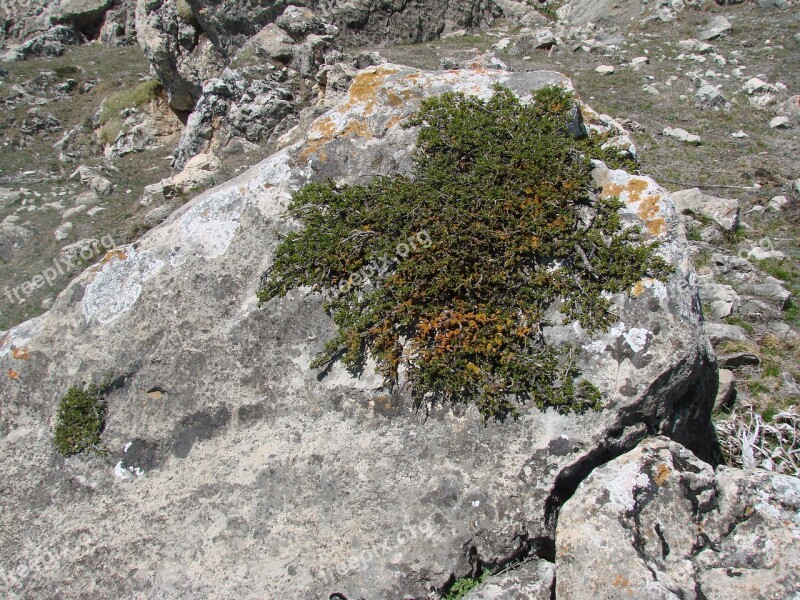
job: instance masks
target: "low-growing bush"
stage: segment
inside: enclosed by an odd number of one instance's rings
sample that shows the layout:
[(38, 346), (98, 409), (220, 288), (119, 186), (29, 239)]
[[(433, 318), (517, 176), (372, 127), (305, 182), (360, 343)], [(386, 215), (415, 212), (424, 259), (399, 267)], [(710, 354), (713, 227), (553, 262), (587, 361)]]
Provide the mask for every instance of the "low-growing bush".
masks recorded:
[(102, 453), (100, 446), (101, 442), (101, 434), (105, 426), (105, 420), (107, 407), (102, 389), (90, 384), (87, 388), (72, 386), (59, 403), (54, 434), (54, 442), (59, 453), (66, 457), (85, 452)]
[(365, 185), (338, 186), (330, 182), (309, 184), (294, 195), (287, 212), (304, 226), (280, 243), (272, 267), (264, 275), (258, 296), (262, 304), (303, 285), (327, 294), (325, 306), (340, 329), (313, 366), (321, 367), (341, 357), (346, 366), (357, 373), (370, 353), (389, 387), (397, 385), (404, 372), (416, 408), (445, 403), (475, 403), (484, 418), (517, 415), (519, 403), (529, 402), (569, 412), (600, 408), (600, 391), (581, 377), (576, 366), (577, 348), (546, 345), (543, 334), (549, 308), (557, 306), (568, 320), (578, 320), (587, 331), (601, 330), (614, 321), (607, 294), (626, 291), (645, 276), (662, 277), (671, 269), (655, 252), (657, 243), (646, 240), (640, 228), (622, 224), (619, 200), (593, 195), (592, 158), (615, 158), (600, 148), (601, 138), (573, 139), (568, 127), (575, 117), (575, 98), (558, 86), (536, 91), (532, 103), (525, 105), (508, 89), (499, 87), (488, 101), (452, 92), (426, 100), (408, 125), (420, 127), (412, 176), (377, 177)]

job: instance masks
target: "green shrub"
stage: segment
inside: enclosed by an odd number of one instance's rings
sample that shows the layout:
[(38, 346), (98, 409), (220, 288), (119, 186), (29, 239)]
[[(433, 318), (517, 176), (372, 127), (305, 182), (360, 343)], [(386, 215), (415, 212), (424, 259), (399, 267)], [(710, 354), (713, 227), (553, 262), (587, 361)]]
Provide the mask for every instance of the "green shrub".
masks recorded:
[(66, 457), (88, 451), (100, 453), (101, 434), (104, 428), (107, 405), (104, 399), (102, 390), (93, 384), (85, 388), (77, 387), (71, 387), (59, 403), (54, 434), (54, 442), (59, 453)]
[(460, 600), (470, 592), (486, 580), (490, 575), (488, 571), (484, 571), (482, 575), (478, 578), (466, 577), (456, 580), (446, 595), (443, 596), (443, 600)]
[(329, 182), (309, 184), (294, 195), (287, 212), (305, 226), (289, 234), (277, 249), (273, 267), (264, 275), (258, 296), (262, 304), (304, 285), (328, 295), (324, 306), (340, 329), (313, 366), (319, 367), (339, 358), (357, 373), (370, 352), (388, 386), (397, 385), (402, 366), (410, 383), (414, 405), (418, 408), (444, 403), (475, 403), (484, 418), (517, 415), (519, 403), (531, 401), (540, 407), (553, 406), (565, 412), (600, 408), (600, 392), (588, 382), (580, 381), (575, 362), (577, 348), (547, 346), (542, 335), (548, 309), (556, 304), (568, 319), (577, 320), (589, 331), (601, 330), (614, 321), (606, 294), (626, 291), (645, 276), (661, 277), (671, 271), (638, 227), (624, 227), (618, 212), (620, 201), (592, 196), (591, 158), (608, 155), (598, 147), (601, 139), (574, 140), (567, 132), (575, 101), (565, 90), (551, 86), (535, 93), (533, 104), (523, 105), (509, 89), (498, 87), (488, 102), (454, 93), (426, 100), (409, 124), (420, 127), (413, 176), (377, 177), (366, 185), (338, 187)]
[(56, 76), (61, 79), (66, 79), (80, 73), (80, 69), (76, 66), (72, 65), (59, 65), (61, 66), (56, 66), (53, 70)]

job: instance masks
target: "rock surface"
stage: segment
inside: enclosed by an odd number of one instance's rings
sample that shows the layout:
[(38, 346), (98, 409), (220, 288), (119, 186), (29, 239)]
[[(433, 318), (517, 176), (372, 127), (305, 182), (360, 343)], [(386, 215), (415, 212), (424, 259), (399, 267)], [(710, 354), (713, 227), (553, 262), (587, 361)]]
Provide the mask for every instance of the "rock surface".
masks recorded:
[(711, 196), (703, 193), (698, 187), (679, 191), (672, 194), (676, 207), (681, 212), (686, 211), (703, 216), (713, 221), (722, 228), (728, 231), (734, 230), (739, 222), (739, 200)]
[[(578, 367), (602, 391), (604, 408), (598, 413), (566, 415), (525, 406), (518, 421), (483, 425), (475, 410), (436, 409), (426, 416), (412, 412), (406, 391), (388, 392), (370, 370), (356, 380), (337, 365), (326, 375), (308, 367), (334, 330), (319, 298), (299, 291), (258, 310), (255, 293), (281, 236), (293, 227), (282, 215), (291, 193), (311, 180), (363, 181), (370, 174), (408, 171), (416, 132), (399, 126), (426, 97), (452, 89), (488, 97), (497, 81), (524, 97), (543, 85), (567, 81), (553, 72), (514, 73), (495, 71), (427, 72), (386, 64), (360, 71), (342, 102), (314, 122), (302, 139), (237, 178), (194, 199), (134, 244), (116, 249), (70, 284), (45, 315), (8, 331), (0, 345), (4, 489), (0, 497), (0, 560), (16, 575), (11, 591), (34, 590), (41, 596), (95, 598), (143, 596), (226, 597), (327, 598), (330, 593), (390, 600), (423, 595), (473, 571), (476, 559), (489, 567), (551, 546), (558, 509), (580, 480), (597, 465), (633, 448), (647, 433), (664, 433), (713, 460), (715, 451), (709, 417), (717, 385), (713, 356), (702, 329), (693, 270), (670, 195), (651, 179), (597, 166), (595, 178), (602, 194), (621, 198), (623, 220), (639, 224), (662, 244), (659, 250), (677, 270), (665, 283), (647, 280), (611, 300), (620, 321), (605, 333), (591, 337), (569, 322), (544, 331), (547, 339), (579, 343)], [(60, 459), (52, 446), (51, 427), (57, 403), (71, 385), (111, 378), (104, 457)], [(587, 126), (602, 128), (587, 108)], [(58, 568), (39, 567), (56, 557)]]
[(800, 478), (753, 470), (749, 472), (720, 466), (716, 472), (678, 444), (660, 437), (647, 440), (633, 451), (595, 470), (578, 488), (576, 494), (563, 506), (558, 523), (556, 554), (557, 576), (556, 594), (558, 598), (585, 599), (634, 597), (638, 599), (703, 598), (710, 600), (737, 598), (792, 598), (800, 589), (800, 555), (795, 551), (800, 533)]
[(511, 572), (493, 577), (463, 597), (463, 600), (551, 600), (555, 581), (555, 569), (552, 563), (540, 559), (531, 561), (513, 569)]

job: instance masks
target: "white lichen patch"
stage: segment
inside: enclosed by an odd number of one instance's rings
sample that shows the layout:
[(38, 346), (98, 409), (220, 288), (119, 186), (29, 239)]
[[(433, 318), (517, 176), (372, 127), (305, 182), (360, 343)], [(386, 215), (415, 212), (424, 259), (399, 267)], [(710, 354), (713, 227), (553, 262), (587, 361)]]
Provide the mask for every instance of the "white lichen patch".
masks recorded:
[(244, 204), (244, 195), (236, 186), (222, 189), (198, 202), (194, 207), (182, 216), (175, 247), (170, 257), (170, 262), (174, 268), (183, 265), (189, 257), (200, 257), (208, 260), (220, 257), (226, 252), (236, 233)]
[(96, 321), (102, 324), (111, 323), (133, 307), (142, 293), (144, 284), (163, 268), (164, 262), (160, 260), (150, 251), (137, 252), (133, 247), (125, 247), (104, 264), (86, 289), (83, 300), (83, 313), (88, 323)]
[(634, 352), (639, 352), (646, 348), (649, 335), (652, 333), (646, 329), (640, 328), (631, 328), (625, 335), (626, 342)]
[(140, 477), (143, 473), (140, 468), (136, 467), (124, 467), (122, 461), (119, 461), (116, 465), (114, 469), (114, 474), (117, 478), (122, 479), (130, 479), (133, 477)]
[(0, 342), (0, 360), (13, 353), (14, 350), (23, 348), (42, 331), (42, 321), (40, 317), (25, 322), (9, 330)]
[(646, 485), (648, 481), (640, 482), (639, 479), (642, 475), (647, 480), (646, 475), (642, 474), (639, 469), (639, 465), (635, 462), (630, 462), (618, 465), (617, 470), (610, 473), (605, 482), (606, 489), (608, 490), (610, 502), (616, 507), (620, 508), (625, 511), (630, 511), (634, 509), (635, 505), (635, 500), (634, 493), (637, 486)]

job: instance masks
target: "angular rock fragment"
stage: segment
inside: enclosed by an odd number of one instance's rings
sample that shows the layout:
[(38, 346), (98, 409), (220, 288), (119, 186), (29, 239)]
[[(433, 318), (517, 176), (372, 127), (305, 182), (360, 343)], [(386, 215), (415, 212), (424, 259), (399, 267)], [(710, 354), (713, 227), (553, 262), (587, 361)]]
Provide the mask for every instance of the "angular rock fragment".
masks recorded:
[(558, 523), (556, 553), (557, 575), (556, 596), (575, 600), (604, 598), (633, 597), (638, 599), (703, 598), (718, 600), (733, 598), (790, 598), (800, 590), (800, 555), (795, 550), (800, 533), (800, 478), (754, 470), (743, 470), (721, 467), (716, 472), (678, 444), (663, 438), (651, 438), (631, 452), (595, 470), (579, 487), (575, 495), (563, 506)]

